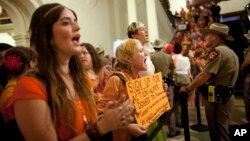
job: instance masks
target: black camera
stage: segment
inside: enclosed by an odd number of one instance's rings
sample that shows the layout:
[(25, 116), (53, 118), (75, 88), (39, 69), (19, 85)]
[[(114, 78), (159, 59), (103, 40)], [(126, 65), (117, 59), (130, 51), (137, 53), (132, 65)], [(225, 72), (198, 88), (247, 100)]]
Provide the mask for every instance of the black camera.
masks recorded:
[(167, 83), (168, 82), (166, 77), (161, 78), (163, 79), (163, 83)]
[(165, 76), (167, 77), (163, 77), (163, 82), (169, 85), (175, 86), (174, 85), (175, 83), (173, 77), (169, 76)]

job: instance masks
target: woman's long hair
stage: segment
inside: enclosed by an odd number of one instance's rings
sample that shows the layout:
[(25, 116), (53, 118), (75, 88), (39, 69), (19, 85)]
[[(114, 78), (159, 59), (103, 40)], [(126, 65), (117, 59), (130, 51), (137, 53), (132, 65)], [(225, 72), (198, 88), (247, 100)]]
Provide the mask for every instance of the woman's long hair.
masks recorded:
[(93, 68), (95, 73), (98, 74), (104, 65), (104, 62), (98, 54), (96, 50), (92, 44), (88, 43), (81, 43), (82, 48), (84, 46), (91, 56)]
[[(50, 107), (52, 111), (52, 118), (55, 125), (59, 123), (65, 125), (71, 132), (76, 134), (75, 123), (76, 112), (75, 110), (74, 102), (67, 97), (67, 87), (65, 83), (59, 73), (59, 63), (56, 57), (57, 55), (56, 51), (51, 42), (52, 36), (52, 29), (54, 24), (59, 18), (65, 7), (61, 5), (56, 3), (42, 5), (36, 10), (32, 16), (30, 27), (31, 36), (30, 41), (32, 48), (33, 46), (37, 53), (37, 58), (38, 68), (39, 72), (43, 75), (48, 84), (49, 88), (49, 96), (51, 103)], [(79, 97), (85, 104), (86, 112), (90, 113), (92, 119), (96, 119), (96, 113), (95, 104), (92, 93), (89, 88), (88, 83), (85, 77), (83, 67), (79, 57), (76, 55), (72, 56), (69, 62), (70, 75), (71, 75), (74, 83), (74, 87), (76, 92)]]

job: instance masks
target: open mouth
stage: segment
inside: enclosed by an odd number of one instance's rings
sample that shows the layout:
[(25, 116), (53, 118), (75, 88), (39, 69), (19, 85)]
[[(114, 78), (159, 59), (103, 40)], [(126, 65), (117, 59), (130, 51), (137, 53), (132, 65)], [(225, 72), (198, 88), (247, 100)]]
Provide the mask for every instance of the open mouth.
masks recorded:
[(80, 34), (76, 34), (72, 39), (73, 42), (76, 46), (80, 46)]
[(145, 57), (144, 62), (146, 65), (147, 58), (146, 59)]

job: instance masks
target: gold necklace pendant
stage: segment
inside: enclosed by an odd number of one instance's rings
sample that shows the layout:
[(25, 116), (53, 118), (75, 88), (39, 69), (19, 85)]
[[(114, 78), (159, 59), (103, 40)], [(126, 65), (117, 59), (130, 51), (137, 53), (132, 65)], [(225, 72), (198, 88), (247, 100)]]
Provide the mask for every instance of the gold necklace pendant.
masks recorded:
[(85, 114), (84, 110), (82, 106), (83, 106), (82, 103), (82, 102), (80, 99), (77, 103), (80, 111), (81, 111), (82, 116), (83, 124), (86, 128), (87, 130), (89, 127), (89, 123), (86, 115)]
[(83, 114), (83, 121), (85, 126), (86, 124), (86, 129), (88, 129), (89, 128), (89, 124), (87, 118), (85, 114)]

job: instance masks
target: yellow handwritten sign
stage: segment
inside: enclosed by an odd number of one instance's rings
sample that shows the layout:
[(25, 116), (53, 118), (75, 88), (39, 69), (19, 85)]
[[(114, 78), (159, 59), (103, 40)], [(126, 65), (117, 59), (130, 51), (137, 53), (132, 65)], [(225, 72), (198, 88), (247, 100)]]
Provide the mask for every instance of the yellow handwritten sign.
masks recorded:
[(130, 99), (134, 102), (135, 109), (141, 114), (135, 116), (137, 123), (147, 127), (156, 120), (165, 112), (170, 109), (170, 107), (167, 96), (166, 92), (163, 90), (163, 86), (162, 77), (161, 73), (157, 73), (152, 75), (143, 77), (141, 78), (126, 82), (126, 86), (129, 98)]

